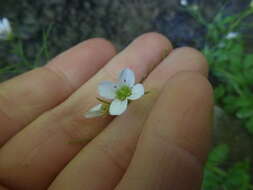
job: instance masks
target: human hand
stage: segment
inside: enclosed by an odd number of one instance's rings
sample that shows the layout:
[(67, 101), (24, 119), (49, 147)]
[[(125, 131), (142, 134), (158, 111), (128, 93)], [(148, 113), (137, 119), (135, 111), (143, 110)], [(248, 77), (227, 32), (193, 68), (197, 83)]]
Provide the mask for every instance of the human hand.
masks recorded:
[[(203, 163), (204, 163), (209, 149), (212, 114), (212, 89), (207, 79), (208, 68), (205, 58), (196, 50), (189, 48), (181, 48), (173, 50), (168, 40), (162, 35), (155, 33), (148, 33), (139, 37), (124, 50), (116, 55), (115, 49), (109, 42), (102, 39), (92, 39), (80, 44), (58, 56), (45, 66), (26, 73), (10, 80), (0, 84), (0, 177), (0, 189), (37, 190), (43, 189), (56, 190), (76, 190), (80, 189), (95, 190), (109, 190), (113, 189), (122, 190), (161, 190), (165, 189), (182, 190), (196, 190), (200, 188)], [(143, 82), (145, 89), (152, 91), (140, 99), (131, 103), (125, 113), (115, 118), (110, 116), (92, 119), (87, 119), (82, 115), (96, 104), (97, 88), (98, 83), (104, 80), (115, 80), (119, 72), (126, 67), (131, 68), (136, 74), (136, 80)], [(76, 139), (87, 139), (86, 143), (67, 143)], [(166, 49), (171, 53), (161, 61)]]

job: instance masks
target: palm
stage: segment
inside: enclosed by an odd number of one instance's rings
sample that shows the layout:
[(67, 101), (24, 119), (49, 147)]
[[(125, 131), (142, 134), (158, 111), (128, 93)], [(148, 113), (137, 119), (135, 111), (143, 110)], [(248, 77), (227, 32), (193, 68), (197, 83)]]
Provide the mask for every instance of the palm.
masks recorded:
[[(5, 82), (0, 85), (0, 147), (0, 183), (3, 189), (83, 189), (133, 189), (166, 189), (171, 186), (181, 189), (196, 189), (200, 183), (201, 169), (197, 160), (204, 161), (209, 143), (208, 139), (211, 113), (212, 107), (210, 86), (203, 76), (207, 74), (207, 68), (204, 58), (196, 51), (189, 48), (178, 49), (173, 52), (161, 63), (161, 59), (164, 49), (172, 50), (168, 40), (159, 34), (151, 33), (140, 37), (127, 48), (116, 56), (112, 45), (101, 39), (93, 39), (80, 44), (57, 57), (44, 67), (37, 69)], [(96, 104), (96, 90), (98, 83), (104, 80), (114, 80), (121, 69), (128, 67), (136, 72), (136, 82), (143, 80), (144, 86), (153, 92), (141, 99), (132, 103), (124, 114), (115, 118), (109, 116), (92, 119), (87, 119), (82, 116), (88, 109)], [(68, 143), (79, 139), (88, 140), (83, 143)], [(181, 71), (194, 71), (178, 74)], [(185, 170), (180, 172), (176, 170)], [(172, 79), (167, 82), (174, 75)]]

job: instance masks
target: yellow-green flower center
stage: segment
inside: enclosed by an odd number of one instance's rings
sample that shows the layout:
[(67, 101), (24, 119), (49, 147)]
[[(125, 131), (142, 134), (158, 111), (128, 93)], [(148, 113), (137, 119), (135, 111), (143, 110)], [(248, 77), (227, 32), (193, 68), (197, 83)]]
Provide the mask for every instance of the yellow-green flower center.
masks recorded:
[(128, 97), (132, 95), (132, 91), (131, 88), (127, 87), (129, 86), (123, 85), (125, 86), (121, 86), (116, 92), (116, 98), (122, 101), (124, 100)]

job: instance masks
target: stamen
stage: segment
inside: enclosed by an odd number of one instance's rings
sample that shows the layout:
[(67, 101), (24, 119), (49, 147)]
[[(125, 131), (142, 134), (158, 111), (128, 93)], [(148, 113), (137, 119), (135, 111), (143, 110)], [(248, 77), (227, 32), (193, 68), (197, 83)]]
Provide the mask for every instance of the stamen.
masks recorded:
[(127, 97), (131, 96), (132, 92), (131, 88), (130, 88), (127, 86), (123, 86), (116, 91), (116, 95), (117, 99), (118, 99), (122, 101), (126, 99)]

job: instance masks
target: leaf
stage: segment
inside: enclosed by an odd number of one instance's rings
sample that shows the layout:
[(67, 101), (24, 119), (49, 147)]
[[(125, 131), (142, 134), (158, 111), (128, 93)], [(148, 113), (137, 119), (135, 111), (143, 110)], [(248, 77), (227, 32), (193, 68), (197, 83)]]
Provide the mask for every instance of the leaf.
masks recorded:
[(245, 160), (237, 163), (231, 168), (229, 170), (227, 174), (226, 181), (225, 179), (224, 185), (229, 189), (247, 190), (249, 189), (250, 185), (250, 166), (249, 161)]
[(221, 145), (216, 146), (209, 155), (208, 163), (211, 164), (213, 165), (211, 166), (217, 166), (221, 164), (228, 158), (229, 150), (229, 146), (225, 144), (221, 144)]
[(202, 190), (217, 190), (221, 184), (222, 184), (223, 178), (218, 175), (212, 171), (207, 168), (206, 168), (204, 172), (204, 177), (202, 186)]
[(223, 97), (225, 94), (225, 90), (224, 86), (220, 86), (222, 85), (218, 86), (216, 89), (215, 87), (214, 94), (216, 100), (217, 100), (221, 98), (223, 98)]
[(244, 63), (244, 68), (248, 69), (251, 68), (252, 70), (253, 66), (253, 54), (249, 54), (245, 56), (247, 57), (244, 58), (244, 60), (243, 65)]
[(243, 119), (248, 118), (253, 116), (253, 109), (251, 108), (243, 108), (237, 112), (236, 115), (239, 119)]
[(247, 121), (245, 127), (246, 125), (247, 130), (252, 134), (253, 134), (253, 117), (251, 118)]
[(243, 96), (236, 98), (234, 104), (238, 107), (253, 107), (253, 96), (251, 94), (247, 95), (245, 94), (248, 92), (244, 92), (244, 96)]

